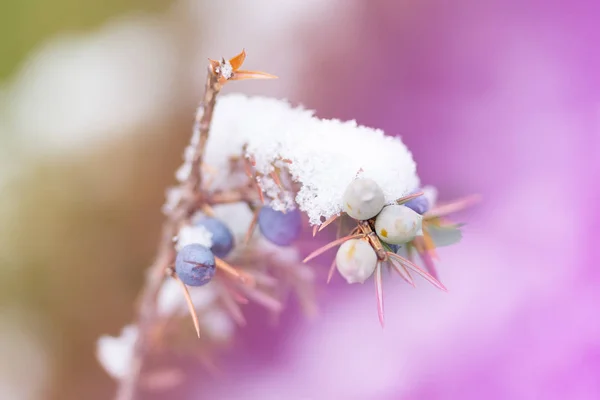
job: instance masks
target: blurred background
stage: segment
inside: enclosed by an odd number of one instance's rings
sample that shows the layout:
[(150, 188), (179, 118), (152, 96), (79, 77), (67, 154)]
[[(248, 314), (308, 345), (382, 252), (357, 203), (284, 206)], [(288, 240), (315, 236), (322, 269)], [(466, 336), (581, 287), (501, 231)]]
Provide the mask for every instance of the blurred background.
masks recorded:
[(246, 66), (279, 75), (277, 82), (239, 82), (225, 90), (283, 97), (317, 111), (320, 117), (351, 119), (402, 137), (414, 155), (422, 181), (439, 187), (441, 201), (481, 192), (484, 202), (461, 217), (468, 222), (463, 243), (441, 251), (441, 276), (450, 293), (438, 293), (423, 282), (413, 291), (394, 279), (386, 283), (386, 329), (378, 327), (373, 285), (319, 284), (320, 318), (307, 322), (292, 304), (278, 327), (269, 326), (259, 310), (221, 362), (222, 376), (208, 376), (199, 368), (180, 391), (158, 393), (148, 398), (209, 399), (600, 399), (600, 276), (594, 261), (599, 223), (597, 182), (600, 170), (600, 54), (598, 50), (600, 6), (599, 2), (381, 0), (282, 1), (122, 0), (3, 0), (0, 4), (0, 368), (0, 398), (9, 400), (110, 399), (116, 385), (95, 360), (95, 342), (101, 334), (117, 334), (133, 317), (134, 301), (154, 252), (162, 219), (160, 208), (190, 133), (195, 106), (201, 95), (207, 58), (229, 57), (246, 48)]

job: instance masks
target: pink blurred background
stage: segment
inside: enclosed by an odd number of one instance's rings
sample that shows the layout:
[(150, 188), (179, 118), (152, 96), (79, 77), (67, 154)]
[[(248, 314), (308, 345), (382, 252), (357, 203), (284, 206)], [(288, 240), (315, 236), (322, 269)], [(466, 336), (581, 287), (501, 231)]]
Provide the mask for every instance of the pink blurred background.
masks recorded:
[[(1, 191), (0, 273), (2, 277), (0, 355), (7, 365), (0, 367), (0, 399), (102, 399), (110, 397), (115, 386), (94, 359), (94, 342), (101, 333), (117, 333), (133, 316), (133, 302), (153, 253), (161, 221), (160, 206), (189, 135), (194, 106), (200, 95), (206, 57), (230, 56), (244, 47), (248, 53), (248, 66), (280, 75), (277, 83), (242, 83), (234, 90), (283, 97), (317, 110), (318, 116), (351, 119), (402, 137), (414, 155), (422, 181), (439, 187), (442, 201), (479, 192), (485, 201), (460, 217), (468, 222), (462, 244), (441, 251), (440, 272), (449, 293), (439, 293), (421, 281), (415, 291), (394, 278), (385, 282), (386, 328), (378, 327), (373, 285), (318, 284), (322, 315), (307, 322), (293, 303), (278, 327), (271, 326), (261, 310), (253, 308), (250, 326), (239, 331), (236, 343), (219, 361), (224, 374), (216, 378), (191, 365), (196, 376), (176, 391), (156, 393), (147, 398), (220, 399), (600, 399), (600, 277), (592, 261), (599, 218), (597, 209), (600, 142), (600, 53), (597, 49), (600, 2), (484, 1), (400, 1), (213, 2), (183, 1), (145, 6), (135, 2), (105, 13), (105, 19), (65, 36), (70, 26), (44, 37), (5, 74), (0, 99)], [(320, 274), (324, 277), (328, 259), (323, 256)], [(36, 19), (22, 19), (22, 31)]]

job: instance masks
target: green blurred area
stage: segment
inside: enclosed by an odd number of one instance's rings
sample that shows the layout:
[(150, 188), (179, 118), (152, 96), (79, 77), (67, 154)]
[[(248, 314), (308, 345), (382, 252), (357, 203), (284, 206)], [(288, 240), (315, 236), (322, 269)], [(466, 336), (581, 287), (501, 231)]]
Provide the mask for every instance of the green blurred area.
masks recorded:
[[(104, 333), (116, 334), (126, 322), (131, 320), (136, 296), (143, 278), (143, 272), (152, 259), (161, 221), (160, 208), (164, 200), (164, 187), (170, 184), (189, 130), (189, 119), (184, 119), (180, 126), (176, 111), (165, 126), (137, 127), (147, 133), (142, 150), (133, 132), (123, 132), (122, 139), (103, 147), (67, 157), (31, 158), (18, 152), (11, 155), (18, 159), (19, 178), (3, 188), (6, 202), (0, 202), (0, 219), (4, 228), (0, 234), (0, 309), (14, 309), (33, 319), (42, 332), (35, 332), (49, 352), (49, 381), (43, 398), (55, 400), (106, 399), (113, 395), (114, 383), (95, 360), (95, 342)], [(0, 0), (0, 83), (8, 82), (19, 70), (30, 54), (54, 36), (66, 33), (85, 33), (100, 27), (110, 19), (133, 13), (161, 13), (168, 9), (174, 0)], [(0, 126), (0, 151), (10, 140), (6, 126)], [(0, 123), (6, 102), (11, 99), (0, 97)], [(99, 179), (93, 171), (99, 171), (111, 179)], [(155, 178), (148, 182), (148, 173)]]
[(28, 53), (43, 42), (47, 38), (63, 32), (79, 32), (95, 28), (111, 17), (132, 11), (156, 12), (165, 9), (171, 4), (173, 0), (23, 0), (1, 0), (0, 5), (0, 82), (4, 81), (17, 70), (19, 66), (26, 58)]

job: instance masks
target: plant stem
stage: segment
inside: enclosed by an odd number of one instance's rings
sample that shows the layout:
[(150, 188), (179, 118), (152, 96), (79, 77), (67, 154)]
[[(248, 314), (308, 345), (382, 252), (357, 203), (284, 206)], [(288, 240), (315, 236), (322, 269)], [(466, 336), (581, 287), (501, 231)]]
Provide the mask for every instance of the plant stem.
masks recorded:
[(209, 66), (203, 101), (198, 109), (191, 143), (194, 147), (194, 152), (191, 162), (191, 170), (187, 180), (181, 184), (182, 196), (180, 201), (173, 211), (169, 213), (164, 224), (156, 258), (148, 273), (142, 292), (137, 318), (138, 337), (134, 345), (133, 354), (129, 370), (126, 376), (120, 381), (115, 400), (133, 400), (137, 397), (142, 369), (149, 345), (150, 334), (155, 324), (157, 298), (167, 270), (174, 262), (176, 255), (173, 239), (177, 234), (180, 227), (186, 221), (197, 211), (200, 206), (196, 200), (201, 191), (202, 179), (201, 167), (217, 96), (222, 86), (213, 70)]
[(199, 138), (192, 160), (192, 166), (190, 174), (185, 185), (191, 194), (199, 193), (201, 190), (202, 179), (201, 168), (205, 149), (209, 134), (210, 126), (217, 98), (222, 86), (218, 81), (218, 77), (209, 67), (205, 89), (204, 98), (198, 109), (194, 129), (194, 136), (198, 135), (199, 130)]

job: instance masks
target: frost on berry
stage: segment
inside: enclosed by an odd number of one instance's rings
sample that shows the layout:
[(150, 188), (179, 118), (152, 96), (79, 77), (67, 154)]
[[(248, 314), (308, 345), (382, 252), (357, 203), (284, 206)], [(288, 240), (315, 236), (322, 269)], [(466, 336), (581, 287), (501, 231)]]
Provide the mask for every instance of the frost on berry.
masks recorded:
[(385, 204), (385, 199), (383, 191), (374, 180), (366, 178), (359, 178), (352, 181), (345, 190), (343, 197), (343, 201), (344, 211), (351, 217), (360, 220), (366, 220), (375, 217), (382, 209)]
[(339, 248), (335, 259), (339, 273), (343, 276), (348, 283), (364, 283), (373, 273), (377, 264), (377, 255), (371, 246), (366, 240), (360, 239), (352, 239), (343, 243)]
[(209, 247), (215, 256), (222, 258), (226, 257), (230, 253), (234, 246), (235, 242), (233, 234), (227, 225), (219, 219), (210, 217), (203, 217), (195, 222), (194, 226), (206, 229), (211, 235), (211, 239), (212, 245)]
[(210, 249), (212, 245), (212, 234), (207, 228), (203, 226), (189, 225), (185, 225), (178, 232), (176, 248), (179, 251), (184, 247), (190, 244), (200, 244)]
[(383, 241), (387, 243), (400, 245), (412, 241), (418, 235), (422, 234), (422, 216), (411, 209), (402, 205), (390, 205), (383, 208), (375, 220), (375, 230), (379, 238)]
[(258, 225), (261, 232), (264, 237), (271, 242), (280, 246), (288, 246), (296, 240), (300, 234), (302, 227), (302, 217), (300, 211), (296, 209), (286, 212), (275, 210), (271, 207), (265, 206), (260, 211), (258, 218)]
[(209, 282), (213, 277), (216, 269), (214, 256), (210, 249), (200, 244), (189, 244), (181, 249), (178, 253), (176, 258), (175, 267), (176, 273), (183, 283), (190, 286), (202, 286)]

